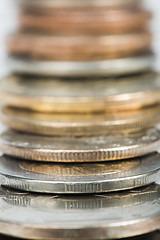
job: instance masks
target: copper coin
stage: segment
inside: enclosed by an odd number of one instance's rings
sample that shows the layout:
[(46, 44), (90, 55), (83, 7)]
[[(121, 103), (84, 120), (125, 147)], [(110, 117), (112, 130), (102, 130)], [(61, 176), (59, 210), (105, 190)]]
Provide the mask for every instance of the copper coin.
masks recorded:
[(78, 136), (82, 136), (104, 134), (112, 133), (112, 134), (128, 132), (135, 132), (155, 125), (160, 122), (160, 105), (133, 111), (118, 112), (112, 113), (79, 114), (51, 113), (43, 113), (21, 109), (9, 107), (4, 107), (2, 110), (2, 120), (7, 126), (16, 130), (35, 134), (65, 136), (65, 135)]
[(150, 48), (152, 38), (150, 32), (139, 32), (141, 33), (128, 34), (124, 35), (94, 36), (60, 36), (44, 35), (28, 34), (18, 33), (9, 37), (8, 40), (8, 50), (11, 55), (22, 56), (27, 57), (31, 59), (46, 60), (61, 61), (92, 61), (109, 59), (116, 58), (127, 57), (142, 53)]
[(100, 34), (104, 35), (109, 34), (116, 34), (137, 31), (146, 29), (148, 22), (151, 18), (151, 13), (146, 11), (138, 10), (107, 10), (103, 9), (99, 10), (95, 9), (89, 9), (85, 11), (75, 10), (70, 11), (60, 10), (62, 11), (52, 10), (54, 11), (49, 10), (49, 12), (44, 10), (39, 12), (36, 7), (36, 11), (26, 9), (22, 10), (19, 19), (20, 27), (23, 29), (27, 29), (35, 31), (47, 32), (57, 34)]
[(67, 10), (68, 9), (72, 9), (79, 8), (84, 9), (88, 8), (89, 9), (94, 8), (98, 9), (99, 8), (113, 9), (118, 8), (135, 8), (141, 4), (141, 0), (113, 0), (91, 0), (93, 1), (87, 0), (76, 1), (74, 0), (44, 0), (33, 0), (35, 1), (29, 0), (16, 0), (17, 4), (18, 4), (22, 7), (23, 6), (27, 7), (31, 9), (36, 8), (43, 8), (49, 9), (56, 8), (56, 10), (59, 9), (63, 9)]

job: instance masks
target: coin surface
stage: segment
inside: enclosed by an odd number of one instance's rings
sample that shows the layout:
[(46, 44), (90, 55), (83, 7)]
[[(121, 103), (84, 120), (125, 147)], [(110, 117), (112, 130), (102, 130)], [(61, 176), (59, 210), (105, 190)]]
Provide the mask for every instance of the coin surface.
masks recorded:
[(0, 196), (0, 219), (1, 225), (0, 232), (6, 234), (17, 237), (23, 237), (31, 239), (47, 240), (52, 239), (107, 239), (120, 238), (138, 235), (160, 229), (159, 221), (160, 223), (160, 187), (157, 185), (151, 185), (146, 188), (142, 188), (132, 191), (119, 192), (115, 194), (103, 194), (84, 196), (72, 196), (44, 195), (19, 192), (14, 192), (10, 190), (1, 189)]
[(19, 21), (20, 29), (25, 30), (29, 30), (37, 32), (43, 32), (55, 34), (67, 34), (80, 35), (87, 34), (100, 35), (129, 33), (137, 31), (143, 31), (147, 29), (147, 25), (151, 17), (151, 13), (140, 9), (131, 9), (111, 10), (104, 8), (100, 9), (94, 8), (89, 8), (81, 10), (79, 8), (56, 10), (51, 8), (47, 9), (41, 8), (43, 9), (32, 8), (30, 9), (22, 8), (20, 11)]
[(26, 108), (43, 112), (83, 112), (96, 112), (105, 111), (107, 112), (121, 110), (120, 111), (137, 109), (146, 106), (158, 103), (160, 102), (160, 75), (153, 73), (146, 73), (144, 74), (135, 75), (128, 77), (101, 79), (60, 79), (37, 77), (11, 76), (0, 79), (0, 98), (2, 102), (11, 106)]
[(1, 185), (25, 191), (35, 192), (67, 194), (81, 194), (109, 192), (134, 188), (147, 185), (157, 181), (160, 171), (160, 154), (156, 153), (134, 159), (112, 162), (102, 163), (76, 164), (78, 163), (72, 164), (40, 163), (32, 163), (28, 161), (20, 160), (6, 156), (0, 157), (0, 169), (1, 181)]
[(82, 8), (91, 7), (100, 7), (115, 8), (123, 7), (121, 8), (130, 7), (135, 7), (141, 3), (141, 1), (139, 0), (129, 0), (131, 1), (125, 0), (113, 0), (115, 1), (109, 0), (92, 0), (94, 1), (87, 0), (83, 1), (65, 0), (60, 0), (56, 1), (50, 0), (42, 1), (44, 0), (33, 0), (35, 1), (29, 0), (16, 0), (17, 3), (27, 6), (32, 7), (49, 7), (49, 8), (53, 7), (57, 8), (58, 7), (65, 8), (84, 7)]
[(43, 113), (10, 107), (4, 107), (1, 114), (2, 120), (4, 124), (13, 129), (20, 131), (36, 134), (58, 136), (65, 136), (67, 135), (74, 136), (101, 135), (110, 133), (115, 134), (115, 133), (134, 132), (142, 130), (149, 127), (154, 126), (160, 122), (160, 105), (150, 107), (134, 111), (116, 112), (111, 113), (79, 114), (47, 113)]
[(63, 137), (41, 136), (35, 135), (25, 134), (8, 130), (2, 133), (0, 139), (0, 149), (3, 153), (20, 158), (31, 160), (57, 162), (91, 162), (131, 158), (144, 155), (150, 153), (155, 152), (159, 148), (160, 144), (160, 131), (155, 128), (150, 128), (152, 129), (147, 129), (141, 132), (126, 134), (104, 135), (99, 136), (77, 137), (68, 137), (70, 136)]
[(94, 77), (107, 76), (116, 76), (147, 71), (153, 69), (154, 56), (150, 53), (128, 58), (113, 59), (101, 61), (87, 61), (83, 62), (63, 61), (33, 61), (22, 58), (12, 57), (14, 56), (8, 58), (8, 63), (10, 67), (13, 72), (37, 75), (51, 76), (76, 77), (74, 76), (81, 77), (86, 77), (90, 76)]
[(9, 55), (10, 54), (14, 56), (27, 57), (27, 59), (47, 60), (60, 61), (92, 61), (133, 56), (139, 53), (143, 53), (149, 49), (151, 45), (151, 33), (146, 31), (144, 32), (140, 31), (142, 32), (137, 33), (118, 35), (92, 36), (63, 36), (47, 35), (37, 34), (19, 33), (9, 36), (7, 43)]

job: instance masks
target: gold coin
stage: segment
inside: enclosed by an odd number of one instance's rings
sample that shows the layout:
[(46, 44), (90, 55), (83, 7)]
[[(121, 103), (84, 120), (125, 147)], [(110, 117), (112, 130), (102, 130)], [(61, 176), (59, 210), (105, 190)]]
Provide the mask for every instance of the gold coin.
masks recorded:
[(36, 112), (28, 110), (15, 108), (11, 107), (4, 107), (2, 110), (2, 120), (7, 126), (16, 130), (35, 134), (64, 136), (67, 135), (78, 136), (82, 136), (102, 134), (128, 132), (133, 132), (137, 131), (156, 125), (160, 120), (160, 106), (158, 105), (151, 107), (142, 109), (134, 111), (116, 112), (109, 113), (81, 114), (72, 114), (48, 113), (44, 113)]
[(58, 137), (40, 136), (20, 133), (9, 130), (1, 134), (0, 141), (0, 149), (3, 153), (20, 158), (24, 159), (41, 161), (60, 162), (91, 162), (131, 158), (143, 155), (154, 152), (159, 148), (160, 140), (160, 131), (155, 128), (151, 128), (140, 132), (126, 134), (106, 135), (84, 137)]
[(155, 73), (147, 73), (126, 77), (102, 79), (67, 79), (39, 78), (33, 77), (11, 76), (0, 80), (0, 98), (6, 105), (12, 106), (26, 108), (38, 111), (47, 112), (89, 112), (106, 111), (129, 110), (141, 108), (141, 107), (151, 105), (160, 102), (160, 76)]

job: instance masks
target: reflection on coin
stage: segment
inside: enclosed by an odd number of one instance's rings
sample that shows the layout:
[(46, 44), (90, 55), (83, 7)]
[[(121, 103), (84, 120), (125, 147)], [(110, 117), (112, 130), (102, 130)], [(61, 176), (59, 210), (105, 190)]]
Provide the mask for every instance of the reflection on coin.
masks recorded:
[(27, 57), (27, 59), (45, 60), (58, 61), (93, 61), (119, 58), (133, 56), (139, 53), (143, 53), (149, 49), (151, 44), (151, 34), (147, 31), (142, 31), (137, 33), (118, 35), (92, 36), (63, 36), (35, 34), (23, 33), (19, 33), (9, 36), (7, 42), (9, 55), (10, 54), (14, 56)]
[(107, 239), (120, 238), (139, 235), (159, 229), (160, 215), (160, 190), (158, 185), (151, 185), (148, 187), (130, 191), (121, 192), (114, 194), (104, 194), (85, 196), (79, 196), (75, 197), (71, 196), (45, 195), (40, 195), (23, 193), (2, 189), (0, 199), (0, 220), (1, 224), (0, 233), (6, 233), (13, 236), (26, 238), (43, 240), (56, 239)]
[(46, 9), (38, 7), (34, 8), (30, 6), (30, 9), (26, 8), (22, 8), (19, 19), (20, 25), (21, 30), (28, 30), (36, 32), (58, 34), (62, 34), (64, 37), (64, 34), (81, 35), (85, 34), (87, 35), (91, 34), (96, 35), (118, 34), (135, 32), (142, 31), (146, 30), (146, 26), (151, 18), (151, 13), (140, 9), (131, 9), (111, 10), (107, 8), (103, 7), (102, 9), (98, 8), (89, 8), (83, 9), (75, 8), (67, 9), (50, 8)]
[(142, 109), (134, 111), (130, 111), (110, 113), (88, 114), (80, 114), (46, 113), (42, 113), (21, 109), (9, 107), (4, 107), (2, 110), (2, 120), (7, 126), (16, 130), (35, 134), (63, 136), (67, 135), (74, 136), (101, 135), (111, 133), (131, 132), (135, 132), (155, 125), (160, 122), (160, 106), (157, 105), (152, 107)]
[(75, 76), (79, 77), (98, 76), (96, 77), (105, 76), (116, 76), (147, 71), (154, 68), (153, 67), (154, 58), (152, 54), (146, 54), (128, 58), (115, 59), (100, 61), (87, 61), (83, 62), (61, 61), (33, 61), (21, 58), (13, 57), (9, 57), (8, 62), (13, 72), (29, 74), (34, 74), (38, 75), (51, 76), (75, 77)]
[(96, 193), (105, 192), (109, 192), (134, 188), (147, 185), (156, 182), (160, 168), (160, 154), (147, 155), (147, 156), (135, 159), (119, 161), (114, 162), (85, 164), (84, 163), (78, 164), (73, 164), (39, 163), (33, 163), (5, 156), (0, 157), (0, 165), (1, 185), (26, 191), (38, 192), (72, 194)]
[(13, 156), (30, 160), (46, 161), (65, 162), (89, 162), (111, 160), (130, 158), (144, 155), (155, 151), (159, 148), (160, 144), (160, 131), (156, 129), (152, 128), (139, 132), (127, 134), (103, 135), (99, 136), (79, 137), (58, 137), (40, 136), (25, 134), (8, 130), (1, 134), (0, 143), (0, 150), (4, 153)]
[(44, 0), (46, 1), (40, 0), (33, 0), (35, 1), (29, 0), (16, 0), (16, 2), (23, 5), (23, 6), (36, 7), (49, 7), (49, 8), (53, 7), (57, 8), (58, 7), (64, 8), (71, 7), (69, 8), (80, 7), (90, 7), (106, 7), (115, 8), (119, 7), (123, 8), (130, 7), (134, 7), (138, 5), (139, 5), (140, 0), (129, 0), (131, 1), (125, 0), (91, 0), (93, 1), (87, 0), (78, 1), (72, 0), (50, 0)]
[(155, 73), (144, 74), (141, 74), (128, 77), (101, 79), (88, 79), (84, 80), (62, 79), (28, 77), (12, 76), (0, 80), (0, 100), (11, 106), (22, 107), (45, 112), (88, 112), (107, 111), (128, 110), (135, 109), (160, 102), (160, 76)]

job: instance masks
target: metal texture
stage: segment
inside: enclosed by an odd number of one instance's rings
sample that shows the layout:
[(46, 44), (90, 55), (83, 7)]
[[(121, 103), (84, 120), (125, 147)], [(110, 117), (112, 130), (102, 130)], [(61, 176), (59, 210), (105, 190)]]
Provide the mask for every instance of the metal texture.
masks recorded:
[(14, 1), (23, 6), (36, 7), (47, 7), (52, 8), (50, 7), (57, 8), (66, 8), (83, 7), (100, 7), (115, 8), (119, 7), (123, 8), (130, 7), (137, 7), (141, 1), (137, 0), (129, 0), (131, 1), (125, 0), (113, 0), (115, 1), (109, 0), (92, 0), (94, 1), (86, 0), (79, 1), (69, 0), (57, 0), (59, 1), (48, 0), (42, 1), (44, 0), (33, 0), (35, 1), (29, 0), (16, 0)]
[(20, 158), (31, 160), (57, 162), (91, 162), (131, 158), (144, 155), (150, 153), (154, 152), (159, 149), (160, 143), (160, 131), (155, 128), (150, 128), (152, 129), (147, 129), (141, 132), (132, 133), (128, 134), (122, 134), (98, 136), (78, 137), (59, 137), (39, 136), (21, 133), (10, 130), (6, 131), (1, 134), (0, 141), (0, 149), (3, 153)]
[(24, 57), (31, 60), (58, 61), (97, 61), (127, 57), (134, 56), (138, 54), (142, 54), (146, 51), (150, 49), (152, 39), (151, 34), (147, 31), (142, 31), (138, 33), (134, 33), (119, 35), (92, 36), (59, 36), (53, 35), (21, 33), (17, 33), (8, 37), (7, 41), (8, 51), (11, 56)]
[(132, 191), (119, 192), (115, 194), (104, 194), (84, 196), (77, 196), (39, 195), (26, 193), (14, 192), (10, 190), (1, 189), (0, 204), (0, 232), (17, 237), (23, 237), (31, 239), (47, 240), (56, 239), (107, 239), (120, 238), (138, 235), (160, 229), (160, 187), (157, 185), (151, 185), (146, 188), (142, 188)]
[(136, 57), (118, 59), (114, 59), (103, 61), (87, 61), (83, 62), (63, 61), (55, 62), (57, 61), (30, 61), (26, 59), (14, 57), (8, 57), (8, 63), (10, 67), (13, 72), (29, 74), (49, 76), (77, 77), (98, 76), (96, 77), (105, 76), (116, 76), (147, 71), (153, 69), (154, 60), (154, 56), (151, 54), (143, 54), (145, 55), (134, 56)]
[(6, 156), (0, 157), (0, 173), (1, 185), (25, 191), (65, 194), (78, 194), (110, 192), (129, 189), (147, 185), (157, 181), (160, 171), (160, 154), (156, 153), (139, 158), (120, 161), (103, 163), (75, 164), (37, 163), (32, 163), (28, 161), (20, 160)]
[[(69, 9), (71, 10), (66, 9), (58, 10), (58, 7), (56, 10), (51, 8), (46, 9), (42, 8), (39, 9), (31, 7), (31, 9), (25, 8), (20, 10), (19, 22), (21, 30), (29, 30), (33, 32), (39, 32), (57, 34), (62, 34), (64, 37), (64, 34), (80, 35), (89, 34), (96, 36), (97, 35), (118, 34), (131, 33), (136, 32), (143, 31), (147, 29), (147, 25), (152, 16), (150, 12), (144, 11), (140, 9), (123, 9), (109, 10), (105, 8), (100, 9), (94, 8), (89, 8), (81, 10), (79, 8)], [(116, 40), (115, 39), (110, 40)]]
[(81, 114), (47, 113), (43, 113), (16, 108), (8, 107), (4, 107), (2, 110), (1, 117), (4, 124), (11, 128), (19, 131), (31, 133), (35, 134), (55, 136), (76, 136), (99, 135), (103, 135), (110, 133), (114, 134), (117, 133), (134, 132), (142, 130), (146, 128), (154, 126), (160, 122), (160, 105), (150, 107), (134, 111), (130, 111), (110, 113)]
[(144, 74), (135, 75), (127, 77), (103, 79), (59, 79), (38, 77), (31, 77), (11, 76), (0, 80), (0, 99), (6, 104), (12, 106), (26, 108), (43, 112), (89, 112), (127, 110), (131, 110), (158, 103), (160, 102), (160, 75), (153, 73), (142, 73)]

